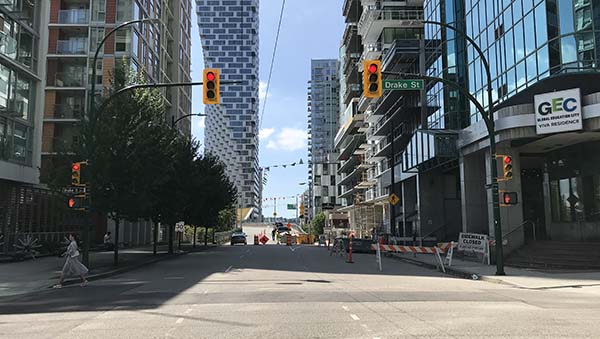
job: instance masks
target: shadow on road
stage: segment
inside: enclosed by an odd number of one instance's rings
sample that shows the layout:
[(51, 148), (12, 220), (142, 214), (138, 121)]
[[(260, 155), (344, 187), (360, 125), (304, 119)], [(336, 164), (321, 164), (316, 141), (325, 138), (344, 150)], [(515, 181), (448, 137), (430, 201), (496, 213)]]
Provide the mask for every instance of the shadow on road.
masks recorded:
[[(342, 279), (337, 275), (359, 275), (361, 280), (383, 275), (404, 276), (414, 276), (438, 278), (443, 277), (440, 273), (401, 263), (391, 259), (384, 259), (384, 270), (380, 273), (376, 266), (374, 254), (355, 254), (353, 263), (346, 263), (341, 257), (331, 256), (325, 247), (303, 246), (290, 247), (277, 245), (249, 246), (223, 246), (196, 253), (191, 253), (178, 259), (166, 261), (110, 279), (96, 281), (84, 288), (77, 285), (65, 287), (61, 289), (50, 289), (25, 295), (0, 299), (0, 314), (30, 314), (60, 312), (76, 312), (122, 310), (153, 310), (183, 294), (194, 299), (199, 303), (207, 302), (207, 298), (199, 291), (195, 291), (201, 282), (205, 286), (215, 284), (231, 286), (233, 292), (245, 284), (260, 284), (262, 279), (245, 280), (235, 275), (244, 270), (282, 271), (304, 273), (306, 276), (294, 274), (279, 280), (266, 278), (261, 282), (282, 285), (295, 285), (312, 284), (322, 286), (332, 283), (332, 279)], [(284, 302), (287, 297), (279, 296), (274, 293), (269, 296), (278, 302)], [(206, 279), (216, 273), (220, 275)], [(324, 278), (318, 274), (328, 274)], [(231, 296), (221, 295), (226, 298)]]

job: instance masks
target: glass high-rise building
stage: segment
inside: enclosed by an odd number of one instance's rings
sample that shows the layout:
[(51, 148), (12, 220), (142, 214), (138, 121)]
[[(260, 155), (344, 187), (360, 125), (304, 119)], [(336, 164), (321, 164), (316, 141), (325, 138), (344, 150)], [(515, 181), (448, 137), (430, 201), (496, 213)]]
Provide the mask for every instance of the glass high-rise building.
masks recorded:
[(310, 194), (309, 217), (313, 217), (324, 210), (334, 209), (340, 203), (336, 201), (337, 193), (336, 187), (337, 177), (337, 168), (338, 164), (334, 141), (339, 125), (339, 62), (335, 59), (312, 59), (311, 64), (311, 77), (308, 95), (309, 118), (308, 123), (310, 139), (309, 147), (309, 190)]
[[(596, 150), (600, 147), (600, 0), (526, 0), (504, 1), (482, 0), (425, 0), (425, 19), (449, 24), (468, 34), (481, 49), (490, 66), (492, 103), (487, 98), (487, 77), (481, 58), (472, 45), (462, 36), (433, 24), (425, 24), (425, 36), (428, 48), (427, 61), (427, 75), (454, 81), (467, 90), (487, 109), (493, 106), (497, 147), (497, 160), (511, 158), (513, 177), (503, 178), (503, 168), (498, 166), (500, 175), (499, 190), (517, 193), (518, 204), (500, 207), (503, 233), (509, 233), (507, 253), (529, 241), (544, 240), (592, 241), (600, 236), (600, 201), (597, 197), (600, 190), (600, 171), (595, 164), (600, 163)], [(449, 165), (456, 160), (459, 176), (457, 187), (461, 205), (460, 218), (463, 232), (493, 234), (493, 202), (490, 190), (483, 189), (491, 182), (491, 157), (487, 130), (480, 112), (454, 87), (428, 82), (427, 87), (427, 105), (429, 109), (427, 125), (420, 127), (429, 133), (442, 134), (457, 139), (446, 149), (415, 143), (403, 162), (404, 168), (417, 169), (422, 177), (436, 160), (445, 159)], [(528, 254), (528, 258), (535, 258), (535, 251)]]
[(216, 156), (225, 163), (229, 177), (235, 184), (238, 191), (238, 204), (244, 208), (255, 208), (251, 216), (256, 217), (261, 216), (260, 205), (260, 177), (258, 153), (259, 103), (258, 97), (259, 83), (259, 35), (259, 0), (218, 0), (214, 1), (196, 0), (197, 8), (198, 22), (204, 55), (204, 61), (207, 68), (221, 68), (221, 81), (241, 81), (241, 84), (229, 85), (221, 84), (221, 105), (206, 105), (205, 151)]

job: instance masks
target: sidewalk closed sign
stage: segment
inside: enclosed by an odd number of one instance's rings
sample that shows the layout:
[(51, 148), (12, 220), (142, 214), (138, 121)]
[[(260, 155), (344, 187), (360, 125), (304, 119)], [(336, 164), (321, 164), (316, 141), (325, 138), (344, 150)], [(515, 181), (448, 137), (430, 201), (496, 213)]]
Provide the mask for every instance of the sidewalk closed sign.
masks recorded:
[(461, 251), (468, 251), (486, 254), (486, 247), (488, 239), (487, 235), (483, 234), (467, 233), (459, 233), (458, 250)]

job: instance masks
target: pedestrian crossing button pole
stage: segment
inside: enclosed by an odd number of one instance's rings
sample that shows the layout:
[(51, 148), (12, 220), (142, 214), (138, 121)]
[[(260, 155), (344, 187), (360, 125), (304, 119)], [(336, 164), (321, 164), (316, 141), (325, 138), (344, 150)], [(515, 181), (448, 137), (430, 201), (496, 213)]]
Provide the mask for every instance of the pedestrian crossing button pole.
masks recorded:
[(351, 234), (349, 238), (349, 250), (347, 263), (353, 263), (352, 256), (352, 247), (353, 235)]

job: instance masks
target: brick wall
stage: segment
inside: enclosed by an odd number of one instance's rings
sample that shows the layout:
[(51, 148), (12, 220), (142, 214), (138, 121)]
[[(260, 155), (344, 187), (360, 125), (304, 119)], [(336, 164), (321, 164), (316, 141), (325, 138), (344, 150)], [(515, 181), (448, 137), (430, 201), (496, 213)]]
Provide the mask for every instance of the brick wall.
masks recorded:
[[(117, 33), (115, 33), (110, 36), (107, 39), (104, 44), (104, 53), (107, 54), (114, 54), (115, 46), (115, 37)], [(108, 29), (107, 28), (105, 33), (107, 34), (111, 31)]]
[(115, 62), (114, 58), (104, 58), (102, 62), (103, 62), (103, 85), (106, 89), (107, 88), (111, 87), (111, 81), (113, 78), (114, 62)]
[(42, 152), (52, 152), (53, 147), (54, 131), (54, 123), (44, 123), (43, 129), (42, 140)]
[(106, 23), (115, 23), (116, 19), (116, 0), (107, 0), (106, 3)]
[(45, 118), (53, 118), (54, 116), (55, 110), (56, 96), (56, 92), (54, 91), (46, 91), (45, 94), (44, 115)]
[(48, 54), (55, 54), (57, 50), (57, 43), (59, 35), (59, 32), (57, 28), (51, 28), (50, 27), (49, 32)]
[(50, 3), (50, 23), (58, 23), (58, 19), (60, 7), (60, 4), (61, 0), (51, 0)]

